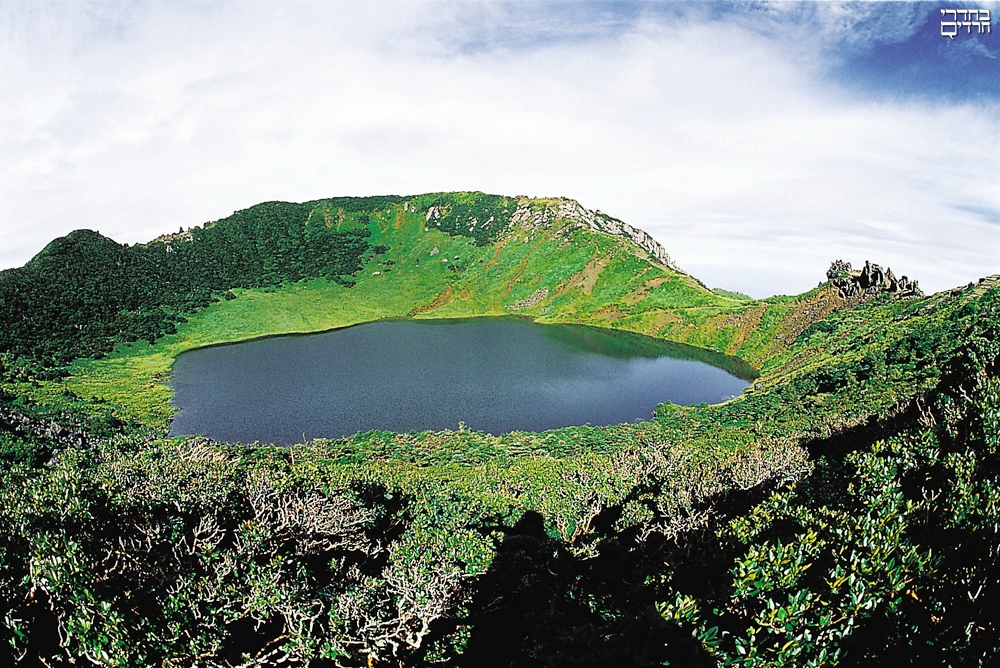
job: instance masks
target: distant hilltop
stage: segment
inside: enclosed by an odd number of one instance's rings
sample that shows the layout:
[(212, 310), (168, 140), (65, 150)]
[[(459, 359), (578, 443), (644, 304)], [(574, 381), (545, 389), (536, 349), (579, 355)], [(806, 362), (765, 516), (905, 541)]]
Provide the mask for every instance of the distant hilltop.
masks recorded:
[[(440, 228), (450, 233), (473, 237), (479, 242), (494, 241), (512, 228), (522, 225), (532, 231), (551, 227), (559, 220), (571, 223), (571, 227), (580, 228), (627, 239), (647, 253), (654, 260), (677, 272), (684, 273), (676, 264), (662, 245), (646, 232), (600, 211), (587, 209), (575, 200), (568, 198), (539, 198), (520, 196), (514, 198), (476, 193), (469, 193), (477, 199), (499, 200), (508, 205), (485, 208), (481, 206), (457, 206), (448, 196), (462, 193), (442, 193), (443, 197), (431, 204), (421, 207), (412, 201), (422, 196), (377, 198), (401, 202), (405, 211), (417, 211), (424, 214), (426, 224)], [(193, 240), (191, 227), (186, 232), (182, 226), (178, 232), (160, 235), (150, 242), (168, 244)]]
[(404, 203), (405, 210), (425, 211), (425, 221), (430, 225), (459, 234), (471, 236), (479, 240), (484, 236), (493, 242), (511, 230), (524, 229), (530, 232), (553, 228), (559, 221), (570, 224), (566, 229), (585, 229), (607, 235), (625, 238), (644, 251), (654, 260), (676, 272), (685, 273), (676, 265), (663, 246), (644, 231), (597, 210), (589, 210), (575, 200), (567, 198), (536, 198), (521, 196), (513, 198), (477, 194), (476, 198), (483, 199), (491, 198), (501, 200), (505, 204), (484, 210), (482, 206), (467, 207), (455, 206), (455, 202), (445, 198), (436, 201), (422, 210), (417, 204), (411, 209), (409, 203)]
[(520, 199), (517, 209), (511, 218), (511, 224), (524, 223), (533, 228), (547, 227), (559, 217), (574, 222), (579, 226), (612, 236), (624, 237), (648, 253), (659, 262), (673, 270), (684, 273), (674, 262), (663, 246), (644, 231), (600, 211), (587, 209), (574, 200), (566, 198), (555, 198), (544, 200), (549, 206), (540, 207), (532, 205), (539, 200)]

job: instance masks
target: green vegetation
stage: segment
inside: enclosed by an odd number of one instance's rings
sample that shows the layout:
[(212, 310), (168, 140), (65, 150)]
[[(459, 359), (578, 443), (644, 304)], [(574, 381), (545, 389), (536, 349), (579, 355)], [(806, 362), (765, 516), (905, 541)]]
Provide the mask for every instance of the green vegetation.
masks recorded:
[[(258, 249), (253, 272), (218, 267), (218, 284), (193, 259), (145, 285), (152, 329), (123, 327), (139, 316), (116, 300), (135, 286), (116, 258), (194, 256), (197, 233), (128, 249), (90, 235), (54, 243), (26, 268), (0, 274), (0, 300), (30, 313), (84, 313), (96, 320), (85, 327), (26, 328), (30, 339), (4, 339), (0, 408), (0, 663), (135, 665), (268, 665), (274, 663), (357, 666), (868, 665), (888, 660), (923, 665), (988, 665), (998, 660), (1000, 446), (1000, 288), (995, 280), (926, 298), (843, 300), (826, 284), (803, 295), (758, 301), (704, 288), (697, 280), (657, 263), (626, 239), (593, 231), (578, 219), (560, 217), (560, 200), (519, 200), (474, 194), (434, 194), (415, 197), (325, 200), (302, 205), (263, 205), (201, 230)], [(375, 432), (281, 448), (163, 437), (171, 409), (165, 380), (174, 357), (192, 347), (282, 333), (316, 331), (386, 317), (461, 317), (502, 314), (593, 325), (610, 340), (633, 331), (740, 357), (761, 374), (744, 396), (717, 406), (661, 406), (649, 423), (494, 436), (470, 431), (401, 434)], [(112, 277), (75, 296), (53, 293), (60, 267)], [(325, 263), (319, 241), (346, 253)], [(474, 235), (490, 217), (504, 224)]]
[[(579, 323), (649, 335), (742, 359), (722, 366), (760, 368), (770, 356), (787, 348), (799, 331), (843, 303), (831, 289), (792, 298), (752, 301), (715, 294), (691, 277), (657, 263), (627, 239), (594, 232), (577, 220), (559, 216), (561, 200), (515, 200), (473, 193), (327, 200), (300, 205), (269, 203), (149, 245), (123, 248), (106, 239), (93, 242), (121, 254), (163, 262), (163, 280), (145, 281), (139, 263), (123, 275), (116, 260), (58, 239), (25, 268), (0, 272), (0, 302), (19, 305), (5, 314), (12, 323), (8, 339), (0, 335), (0, 361), (9, 380), (21, 383), (10, 390), (51, 405), (68, 389), (80, 397), (105, 399), (120, 406), (121, 416), (153, 426), (165, 426), (172, 411), (166, 379), (175, 356), (190, 348), (277, 334), (320, 331), (382, 318), (407, 317), (439, 318), (518, 314), (546, 323)], [(122, 325), (140, 312), (117, 306), (127, 299), (101, 293), (90, 278), (105, 272), (114, 289), (144, 290), (143, 317), (152, 330), (134, 330)], [(466, 235), (470, 218), (491, 222), (492, 245)], [(331, 256), (328, 265), (321, 261), (330, 243), (354, 255)], [(53, 249), (66, 246), (67, 259), (56, 263)], [(74, 267), (73, 281), (64, 280), (62, 266)], [(431, 221), (440, 222), (455, 235), (440, 231)]]
[(425, 218), (426, 224), (448, 234), (471, 237), (480, 246), (488, 245), (496, 241), (504, 233), (517, 205), (516, 199), (480, 193), (457, 193), (438, 197), (428, 206), (428, 213)]
[(224, 221), (143, 246), (124, 247), (96, 233), (83, 229), (51, 243), (23, 268), (0, 273), (0, 349), (9, 355), (60, 366), (76, 358), (104, 354), (120, 343), (147, 339), (151, 344), (163, 334), (175, 332), (175, 323), (184, 321), (184, 316), (219, 300), (213, 294), (234, 299), (231, 289), (274, 285), (320, 276), (344, 283), (342, 275), (356, 273), (368, 248), (366, 228), (342, 232), (320, 225), (302, 225), (307, 211), (303, 206), (273, 202), (240, 211)]

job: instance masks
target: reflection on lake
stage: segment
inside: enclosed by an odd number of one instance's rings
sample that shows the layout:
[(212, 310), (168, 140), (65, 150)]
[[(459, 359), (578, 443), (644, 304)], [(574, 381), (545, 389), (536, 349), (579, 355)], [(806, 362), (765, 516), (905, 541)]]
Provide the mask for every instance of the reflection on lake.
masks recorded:
[(540, 325), (518, 318), (481, 318), (460, 320), (380, 321), (318, 334), (278, 337), (188, 351), (176, 359), (171, 380), (177, 412), (170, 435), (203, 434), (220, 441), (289, 444), (313, 438), (334, 438), (372, 429), (397, 431), (457, 429), (460, 421), (471, 429), (497, 434), (516, 430), (539, 431), (573, 425), (604, 425), (648, 420), (657, 405), (667, 401), (682, 405), (720, 402), (741, 393), (754, 372), (742, 362), (706, 351), (638, 335), (575, 325)]

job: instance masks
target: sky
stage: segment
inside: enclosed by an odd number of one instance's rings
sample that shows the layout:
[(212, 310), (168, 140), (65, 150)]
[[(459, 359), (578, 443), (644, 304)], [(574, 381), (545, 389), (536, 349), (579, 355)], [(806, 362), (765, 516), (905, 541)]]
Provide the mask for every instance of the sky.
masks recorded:
[[(84, 227), (129, 244), (220, 218), (261, 201), (466, 190), (512, 195), (568, 197), (646, 230), (664, 246), (680, 267), (709, 285), (759, 296), (800, 293), (820, 283), (831, 260), (872, 261), (919, 280), (926, 292), (948, 289), (1000, 270), (1000, 3), (822, 2), (337, 2), (0, 0), (0, 269), (20, 266), (54, 238)], [(990, 33), (966, 25), (954, 38), (942, 36), (942, 9), (990, 9)]]

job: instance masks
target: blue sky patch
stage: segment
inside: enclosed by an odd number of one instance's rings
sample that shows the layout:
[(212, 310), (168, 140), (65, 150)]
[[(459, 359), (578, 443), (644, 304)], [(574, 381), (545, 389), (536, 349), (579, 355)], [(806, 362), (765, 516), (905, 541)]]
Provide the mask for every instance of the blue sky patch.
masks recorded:
[(818, 52), (824, 75), (833, 83), (851, 88), (868, 97), (906, 97), (953, 102), (1000, 102), (1000, 32), (996, 28), (1000, 7), (992, 6), (990, 34), (966, 25), (952, 40), (942, 35), (942, 9), (979, 9), (980, 5), (965, 3), (857, 2), (555, 2), (491, 4), (489, 11), (459, 7), (457, 27), (451, 24), (441, 40), (453, 50), (466, 55), (496, 50), (523, 51), (569, 42), (575, 43), (626, 38), (645, 21), (682, 30), (684, 26), (724, 21), (748, 29), (790, 49)]

